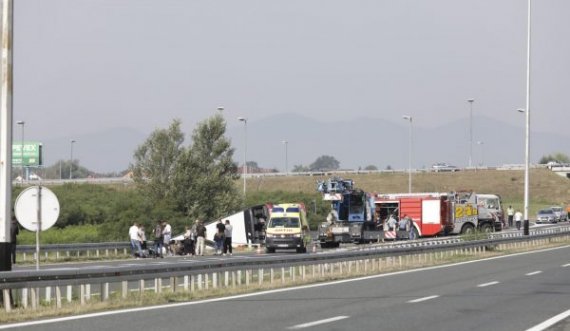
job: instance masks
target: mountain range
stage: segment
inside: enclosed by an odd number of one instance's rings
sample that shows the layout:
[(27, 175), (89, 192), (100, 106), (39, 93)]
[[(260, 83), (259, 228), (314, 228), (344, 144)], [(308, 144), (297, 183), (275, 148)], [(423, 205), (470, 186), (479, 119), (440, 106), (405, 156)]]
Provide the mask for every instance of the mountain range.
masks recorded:
[[(289, 172), (296, 165), (308, 166), (320, 156), (329, 155), (337, 159), (342, 169), (356, 169), (372, 165), (380, 168), (406, 169), (408, 165), (410, 123), (403, 120), (399, 122), (374, 118), (357, 118), (345, 121), (316, 120), (299, 114), (287, 113), (247, 122), (247, 128), (228, 120), (227, 134), (235, 150), (234, 159), (239, 164), (243, 164), (244, 136), (247, 129), (247, 160), (256, 162), (261, 167), (285, 171), (286, 161)], [(468, 166), (470, 154), (473, 166), (484, 165), (520, 164), (524, 162), (525, 134), (522, 120), (519, 126), (476, 115), (472, 121), (473, 129), (472, 149), (470, 153), (470, 119), (454, 121), (441, 120), (441, 125), (434, 127), (425, 127), (412, 122), (412, 168), (430, 168), (435, 162), (446, 162), (460, 167)], [(99, 173), (118, 172), (129, 168), (135, 148), (144, 142), (151, 132), (144, 132), (131, 128), (119, 127), (77, 136), (73, 145), (73, 158), (86, 168)], [(536, 163), (542, 156), (558, 152), (570, 154), (567, 134), (551, 132), (535, 132), (531, 130), (531, 162)], [(53, 138), (42, 142), (44, 151), (44, 165), (49, 166), (61, 159), (68, 160), (71, 156), (71, 144), (69, 139)]]

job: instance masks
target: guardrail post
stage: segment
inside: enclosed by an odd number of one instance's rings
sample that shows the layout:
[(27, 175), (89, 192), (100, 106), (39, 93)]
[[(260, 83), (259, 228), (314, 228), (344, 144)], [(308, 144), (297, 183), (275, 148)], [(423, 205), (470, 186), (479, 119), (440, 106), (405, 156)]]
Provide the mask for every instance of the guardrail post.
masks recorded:
[(306, 278), (306, 267), (304, 264), (302, 267), (302, 280), (305, 280)]
[(202, 290), (203, 288), (203, 283), (202, 278), (203, 280), (203, 276), (202, 274), (198, 274), (198, 278), (197, 280), (198, 286), (198, 290)]
[(246, 271), (245, 269), (246, 283), (246, 287), (249, 287), (250, 283), (250, 271), (248, 268)]
[(229, 287), (229, 271), (225, 271), (224, 276), (224, 285), (226, 288)]
[(264, 275), (264, 270), (265, 269), (262, 268), (258, 269), (258, 285), (261, 286), (263, 285)]
[(109, 298), (109, 283), (107, 282), (101, 284), (101, 301), (107, 301)]
[(190, 278), (190, 289), (191, 293), (194, 293), (195, 291), (195, 275), (191, 275)]
[(145, 281), (144, 279), (140, 279), (139, 282), (139, 292), (142, 298), (143, 294), (144, 296), (145, 288)]
[(3, 302), (5, 309), (6, 312), (10, 312), (11, 310), (11, 304), (10, 300), (11, 294), (9, 289), (3, 289), (2, 293), (3, 293)]
[(209, 275), (210, 274), (206, 273), (204, 275), (204, 286), (205, 290), (208, 290), (209, 288)]
[[(80, 287), (80, 303), (81, 305), (85, 305), (85, 284), (81, 284)], [(34, 297), (33, 290), (32, 291), (32, 301), (33, 301), (34, 301)], [(32, 302), (32, 304), (34, 307), (34, 303)]]
[(231, 272), (232, 284), (232, 288), (235, 288), (236, 286), (236, 272), (234, 271)]
[(48, 304), (51, 303), (51, 294), (52, 290), (51, 286), (47, 286), (46, 288), (45, 286), (45, 300)]
[(23, 308), (26, 309), (28, 308), (28, 288), (22, 288), (21, 290), (21, 294), (22, 304)]
[(85, 289), (86, 287), (86, 300), (89, 301), (91, 300), (91, 284), (86, 284)]
[(295, 282), (296, 277), (295, 273), (295, 269), (292, 265), (289, 269), (289, 275), (292, 282)]
[(123, 281), (121, 282), (122, 286), (121, 296), (124, 300), (125, 299), (128, 297), (128, 281)]
[(237, 273), (237, 285), (240, 286), (241, 286), (242, 282), (242, 270), (238, 270)]
[(285, 284), (285, 269), (283, 266), (281, 269), (281, 283), (284, 284)]
[(185, 292), (187, 292), (189, 288), (189, 277), (188, 275), (184, 275), (183, 278), (183, 288)]
[(217, 288), (218, 278), (218, 274), (219, 273), (215, 272), (213, 273), (212, 274), (212, 285), (213, 289), (216, 289)]
[(61, 290), (60, 286), (55, 286), (56, 304), (56, 308), (59, 309), (62, 307), (62, 303)]
[(170, 284), (171, 290), (174, 294), (177, 290), (178, 284), (177, 277), (170, 277)]
[(60, 260), (59, 259), (59, 251), (56, 251), (56, 261)]

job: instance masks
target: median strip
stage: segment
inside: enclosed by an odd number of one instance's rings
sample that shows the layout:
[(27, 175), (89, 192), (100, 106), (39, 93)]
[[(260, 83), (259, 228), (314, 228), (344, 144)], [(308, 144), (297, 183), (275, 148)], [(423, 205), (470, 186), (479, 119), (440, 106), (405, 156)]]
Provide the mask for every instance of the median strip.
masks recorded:
[(326, 319), (311, 322), (297, 325), (289, 327), (290, 330), (301, 329), (319, 325), (333, 322), (349, 318), (349, 316), (339, 316)]

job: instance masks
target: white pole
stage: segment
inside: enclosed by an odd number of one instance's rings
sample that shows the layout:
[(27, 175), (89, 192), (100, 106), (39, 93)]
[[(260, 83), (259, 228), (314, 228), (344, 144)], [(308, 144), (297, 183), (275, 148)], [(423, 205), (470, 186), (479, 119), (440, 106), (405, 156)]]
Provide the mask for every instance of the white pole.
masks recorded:
[(2, 27), (1, 35), (2, 39), (0, 73), (1, 77), (0, 102), (0, 202), (0, 271), (8, 271), (12, 269), (10, 251), (11, 247), (10, 228), (11, 230), (12, 188), (11, 172), (12, 164), (12, 135), (13, 125), (12, 121), (13, 107), (12, 101), (13, 83), (13, 68), (12, 64), (13, 46), (13, 0), (2, 0)]
[(530, 153), (530, 114), (531, 110), (530, 99), (530, 85), (531, 51), (531, 0), (528, 0), (527, 35), (527, 59), (526, 104), (526, 114), (525, 137), (525, 167), (524, 190), (524, 235), (529, 235), (529, 175)]
[(412, 193), (412, 177), (411, 173), (412, 163), (412, 146), (413, 142), (412, 127), (412, 123), (413, 119), (412, 116), (406, 115), (405, 114), (402, 118), (409, 121), (409, 133), (408, 160), (408, 193)]
[(468, 99), (467, 101), (469, 102), (470, 106), (470, 140), (469, 147), (470, 151), (469, 158), (469, 167), (472, 167), (472, 156), (473, 136), (473, 105), (474, 99)]
[(245, 198), (246, 192), (246, 185), (247, 165), (247, 118), (243, 117), (238, 117), (238, 120), (244, 122), (244, 154), (243, 175), (243, 192)]
[(287, 177), (288, 175), (288, 141), (284, 140), (282, 142), (284, 143), (285, 147), (285, 173)]

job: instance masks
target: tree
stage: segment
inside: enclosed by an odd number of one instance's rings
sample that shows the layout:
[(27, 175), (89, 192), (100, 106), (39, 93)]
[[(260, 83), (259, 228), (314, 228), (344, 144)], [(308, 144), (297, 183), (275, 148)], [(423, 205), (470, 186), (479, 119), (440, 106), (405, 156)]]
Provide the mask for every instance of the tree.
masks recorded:
[(325, 155), (318, 157), (309, 167), (310, 171), (331, 170), (336, 170), (339, 168), (340, 164), (334, 157), (326, 155)]
[(135, 164), (130, 167), (133, 175), (133, 179), (138, 186), (143, 189), (150, 199), (156, 201), (167, 198), (172, 192), (172, 184), (173, 175), (176, 171), (176, 165), (179, 157), (184, 151), (182, 144), (184, 140), (184, 136), (180, 129), (181, 124), (180, 120), (174, 120), (171, 124), (168, 129), (156, 129), (145, 142), (137, 148), (134, 154)]
[(379, 169), (374, 165), (369, 165), (365, 167), (364, 170), (373, 171), (375, 171)]
[(231, 146), (229, 139), (225, 138), (226, 123), (222, 115), (217, 114), (199, 124), (192, 134), (192, 146), (183, 152), (177, 162), (173, 185), (175, 187), (177, 204), (191, 217), (207, 220), (211, 220), (236, 210), (241, 202), (233, 181), (239, 178), (236, 165), (233, 161), (234, 150)]
[(553, 155), (549, 155), (541, 156), (543, 157), (539, 160), (539, 164), (546, 164), (549, 162), (554, 161), (562, 163), (570, 163), (570, 159), (566, 154), (558, 152), (559, 153), (554, 153)]

